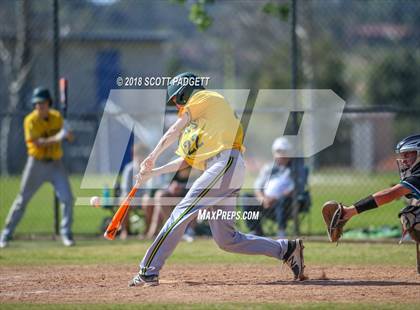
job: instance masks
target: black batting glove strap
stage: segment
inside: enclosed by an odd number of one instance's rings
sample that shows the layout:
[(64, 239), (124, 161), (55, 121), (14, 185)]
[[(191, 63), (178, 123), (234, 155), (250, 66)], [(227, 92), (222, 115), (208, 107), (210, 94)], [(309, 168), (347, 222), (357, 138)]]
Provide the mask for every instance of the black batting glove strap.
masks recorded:
[(359, 214), (365, 211), (373, 209), (378, 207), (378, 206), (373, 196), (371, 195), (355, 203), (354, 206), (357, 211), (358, 215)]

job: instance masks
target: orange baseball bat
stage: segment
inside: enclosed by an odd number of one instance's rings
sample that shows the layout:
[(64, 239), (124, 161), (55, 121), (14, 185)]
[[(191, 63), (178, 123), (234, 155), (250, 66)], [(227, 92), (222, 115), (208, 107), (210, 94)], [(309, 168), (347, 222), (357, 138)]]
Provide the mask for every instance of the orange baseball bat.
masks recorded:
[(131, 201), (135, 195), (138, 189), (138, 184), (136, 184), (131, 190), (128, 195), (123, 201), (114, 215), (106, 230), (104, 234), (104, 237), (109, 240), (114, 240), (118, 231), (119, 230), (124, 219), (127, 216)]

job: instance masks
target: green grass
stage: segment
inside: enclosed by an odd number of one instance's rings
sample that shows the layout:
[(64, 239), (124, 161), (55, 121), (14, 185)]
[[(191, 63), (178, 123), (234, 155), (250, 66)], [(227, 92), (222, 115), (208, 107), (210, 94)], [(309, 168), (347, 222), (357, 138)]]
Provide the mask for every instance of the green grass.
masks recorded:
[[(388, 187), (400, 181), (396, 173), (386, 173), (376, 174), (360, 173), (338, 169), (329, 172), (325, 172), (321, 174), (315, 174), (311, 176), (311, 184), (310, 188), (312, 193), (313, 205), (310, 213), (302, 224), (302, 231), (309, 231), (315, 234), (324, 234), (325, 228), (321, 215), (320, 217), (322, 204), (329, 200), (335, 200), (343, 203), (349, 205), (375, 192)], [(402, 201), (396, 201), (378, 209), (363, 214), (354, 218), (346, 224), (346, 229), (372, 227), (387, 225), (391, 226), (400, 225), (397, 216), (398, 211), (405, 206)]]
[[(26, 234), (53, 233), (53, 190), (51, 185), (46, 182), (34, 196), (28, 205), (26, 212), (17, 229), (17, 233)], [(102, 221), (105, 216), (112, 214), (106, 210), (92, 208), (88, 206), (74, 206), (74, 213), (73, 232), (81, 234), (93, 234), (100, 233), (99, 228)], [(0, 177), (0, 225), (3, 225), (8, 212), (19, 190), (20, 182), (20, 176)], [(80, 184), (83, 177), (74, 175), (70, 179), (74, 197), (88, 197), (101, 194), (101, 190), (84, 190), (80, 189)]]
[[(77, 242), (77, 246), (73, 248), (63, 247), (59, 242), (49, 241), (15, 241), (11, 243), (9, 248), (0, 251), (0, 265), (9, 266), (28, 265), (32, 266), (41, 265), (59, 265), (63, 264), (76, 265), (96, 264), (106, 258), (107, 263), (120, 263), (137, 264), (142, 255), (150, 244), (150, 242), (133, 240), (124, 241), (90, 240), (82, 240)], [(328, 266), (337, 264), (368, 265), (415, 266), (414, 246), (410, 243), (401, 245), (393, 244), (347, 243), (337, 246), (331, 243), (315, 242), (305, 242), (305, 260), (307, 265), (324, 265)], [(201, 239), (191, 244), (180, 242), (174, 253), (169, 259), (168, 263), (193, 264), (206, 264), (239, 263), (278, 264), (276, 260), (262, 256), (253, 256), (228, 253), (219, 249), (212, 239)], [(118, 255), (109, 255), (109, 253), (118, 253)]]
[[(123, 309), (127, 310), (136, 309), (148, 309), (152, 310), (157, 309), (176, 309), (198, 310), (207, 309), (249, 309), (251, 305), (242, 303), (236, 303), (188, 304), (161, 304), (76, 304), (69, 305), (67, 304), (2, 304), (2, 310), (29, 309), (41, 309), (45, 310), (49, 309), (53, 310), (58, 309), (71, 309), (88, 310), (95, 309), (106, 310)], [(389, 304), (379, 303), (365, 304), (357, 303), (353, 304), (335, 303), (301, 303), (297, 305), (277, 304), (264, 304), (252, 303), (252, 309), (308, 309), (312, 310), (325, 309), (347, 309), (351, 310), (368, 309), (388, 309), (392, 310), (407, 309), (418, 309), (418, 304)]]
[[(321, 173), (311, 174), (310, 179), (310, 186), (313, 202), (311, 210), (303, 219), (301, 226), (302, 233), (319, 235), (324, 234), (324, 225), (320, 213), (322, 204), (328, 200), (337, 200), (347, 204), (351, 204), (363, 197), (397, 182), (399, 177), (394, 173), (368, 174), (341, 169), (337, 169)], [(28, 234), (53, 233), (53, 195), (51, 185), (45, 183), (29, 203), (26, 213), (17, 230), (18, 234)], [(386, 225), (392, 226), (399, 225), (396, 214), (403, 206), (402, 202), (398, 201), (379, 209), (366, 213), (353, 219), (347, 224), (346, 228), (357, 228)], [(73, 229), (76, 234), (101, 234), (100, 225), (104, 217), (111, 215), (110, 211), (92, 208), (88, 206), (74, 206), (74, 222)], [(3, 225), (7, 213), (19, 189), (20, 176), (0, 177), (0, 225)], [(101, 190), (80, 190), (81, 176), (73, 175), (71, 181), (74, 197), (88, 197), (101, 194)], [(251, 175), (246, 181), (247, 188), (254, 181)], [(267, 230), (274, 232), (276, 228), (271, 224), (272, 228)], [(244, 230), (243, 223), (238, 226)], [(289, 224), (290, 230), (293, 225)]]

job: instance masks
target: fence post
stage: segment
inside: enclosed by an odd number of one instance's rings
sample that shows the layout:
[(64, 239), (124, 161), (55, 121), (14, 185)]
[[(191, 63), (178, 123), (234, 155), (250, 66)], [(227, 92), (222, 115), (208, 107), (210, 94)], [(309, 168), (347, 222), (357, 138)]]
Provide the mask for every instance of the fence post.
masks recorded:
[[(53, 81), (54, 101), (55, 99), (54, 107), (59, 108), (57, 103), (59, 96), (58, 81), (59, 83), (59, 28), (58, 5), (58, 0), (53, 0)], [(60, 216), (59, 211), (59, 200), (57, 194), (54, 189), (54, 231), (53, 238), (55, 239), (59, 234), (59, 220)]]
[[(297, 20), (297, 0), (291, 0), (291, 31), (290, 35), (291, 43), (291, 89), (296, 90), (298, 86), (298, 53), (296, 28)], [(298, 205), (296, 202), (296, 198), (297, 194), (295, 189), (293, 194), (292, 213), (294, 225), (294, 235), (298, 236), (300, 232), (299, 224), (299, 214)], [(294, 180), (295, 188), (298, 188), (298, 175), (299, 167), (301, 160), (296, 160), (296, 159), (292, 161), (292, 175)], [(298, 129), (298, 117), (297, 113), (292, 113), (292, 123), (293, 133), (297, 135)], [(296, 106), (296, 95), (297, 94), (293, 93), (293, 105)]]

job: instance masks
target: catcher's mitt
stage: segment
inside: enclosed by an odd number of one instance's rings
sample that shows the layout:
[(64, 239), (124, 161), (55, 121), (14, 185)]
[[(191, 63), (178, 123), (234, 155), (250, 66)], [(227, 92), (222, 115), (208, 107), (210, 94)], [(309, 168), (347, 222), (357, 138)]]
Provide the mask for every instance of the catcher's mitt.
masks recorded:
[(343, 228), (347, 221), (343, 219), (343, 208), (344, 208), (342, 204), (335, 201), (329, 201), (323, 204), (322, 213), (326, 225), (329, 238), (331, 242), (338, 242), (343, 232)]

